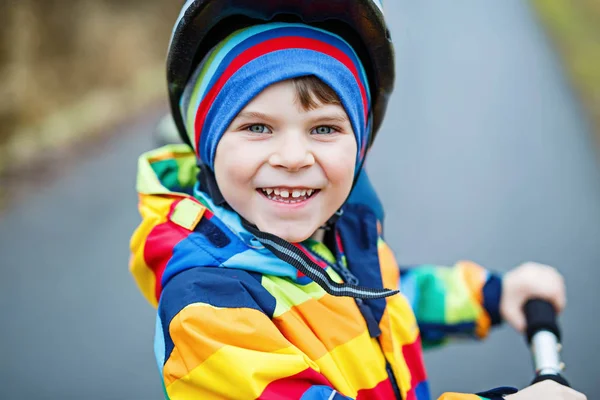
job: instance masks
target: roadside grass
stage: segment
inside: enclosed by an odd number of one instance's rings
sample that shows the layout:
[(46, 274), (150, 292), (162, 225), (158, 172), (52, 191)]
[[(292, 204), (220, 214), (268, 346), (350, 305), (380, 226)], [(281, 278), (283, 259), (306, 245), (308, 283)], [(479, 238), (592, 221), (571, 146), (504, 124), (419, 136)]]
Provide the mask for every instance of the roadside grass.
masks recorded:
[(166, 100), (166, 86), (164, 82), (164, 65), (157, 65), (139, 71), (129, 85), (121, 87), (93, 91), (69, 106), (63, 108), (45, 118), (35, 125), (20, 127), (0, 146), (0, 211), (6, 206), (10, 197), (11, 186), (9, 182), (14, 181), (16, 173), (16, 180), (27, 179), (28, 174), (35, 174), (38, 168), (44, 168), (45, 161), (50, 160), (75, 146), (106, 134), (105, 130), (128, 120), (141, 113), (164, 97)]
[(596, 0), (532, 0), (533, 6), (560, 54), (570, 80), (578, 93), (595, 129), (596, 137), (600, 144), (600, 1)]

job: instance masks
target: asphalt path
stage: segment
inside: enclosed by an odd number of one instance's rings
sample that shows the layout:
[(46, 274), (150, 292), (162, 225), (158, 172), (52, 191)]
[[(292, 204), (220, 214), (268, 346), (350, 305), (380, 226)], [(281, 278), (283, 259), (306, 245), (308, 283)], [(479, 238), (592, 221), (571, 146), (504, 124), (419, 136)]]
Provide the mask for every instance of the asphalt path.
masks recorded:
[[(470, 259), (501, 272), (530, 259), (558, 266), (565, 275), (569, 292), (569, 306), (562, 318), (567, 375), (574, 386), (588, 394), (588, 399), (600, 398), (600, 377), (596, 369), (600, 351), (598, 340), (600, 308), (600, 174), (591, 131), (546, 38), (523, 0), (394, 1), (385, 2), (398, 56), (398, 81), (386, 122), (369, 157), (368, 170), (386, 208), (386, 235), (401, 263), (436, 263), (450, 265), (461, 259)], [(109, 141), (77, 158), (55, 179), (41, 182), (0, 217), (0, 399), (161, 399), (162, 393), (152, 351), (154, 312), (138, 292), (127, 270), (129, 236), (138, 222), (134, 187), (137, 155), (154, 146), (150, 132), (158, 117), (152, 114), (120, 129)], [(434, 395), (447, 391), (476, 391), (502, 385), (526, 386), (533, 374), (525, 341), (508, 327), (498, 328), (486, 342), (459, 342), (425, 354)]]

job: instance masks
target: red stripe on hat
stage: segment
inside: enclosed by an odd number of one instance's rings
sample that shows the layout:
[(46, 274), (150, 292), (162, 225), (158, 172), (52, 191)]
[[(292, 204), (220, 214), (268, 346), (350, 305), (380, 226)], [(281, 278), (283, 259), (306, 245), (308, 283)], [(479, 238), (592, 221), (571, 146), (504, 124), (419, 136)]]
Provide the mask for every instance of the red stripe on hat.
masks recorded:
[(346, 66), (354, 76), (359, 86), (364, 106), (365, 120), (368, 120), (368, 104), (366, 90), (359, 77), (359, 73), (351, 59), (342, 51), (336, 47), (315, 39), (296, 36), (287, 36), (264, 41), (244, 51), (233, 60), (218, 79), (213, 86), (206, 94), (199, 105), (194, 124), (196, 152), (199, 156), (200, 145), (199, 147), (201, 131), (210, 108), (222, 88), (231, 77), (246, 64), (266, 54), (281, 50), (290, 49), (300, 49), (313, 50), (331, 56)]

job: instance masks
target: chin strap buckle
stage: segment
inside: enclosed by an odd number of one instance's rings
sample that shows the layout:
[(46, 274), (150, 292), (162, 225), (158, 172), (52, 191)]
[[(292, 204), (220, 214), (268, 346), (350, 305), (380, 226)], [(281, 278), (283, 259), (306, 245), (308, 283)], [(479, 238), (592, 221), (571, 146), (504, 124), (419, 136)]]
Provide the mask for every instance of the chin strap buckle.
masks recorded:
[(344, 212), (342, 208), (340, 208), (340, 209), (336, 211), (334, 215), (330, 217), (326, 223), (319, 228), (322, 229), (326, 231), (330, 231), (335, 225), (335, 224), (343, 214)]

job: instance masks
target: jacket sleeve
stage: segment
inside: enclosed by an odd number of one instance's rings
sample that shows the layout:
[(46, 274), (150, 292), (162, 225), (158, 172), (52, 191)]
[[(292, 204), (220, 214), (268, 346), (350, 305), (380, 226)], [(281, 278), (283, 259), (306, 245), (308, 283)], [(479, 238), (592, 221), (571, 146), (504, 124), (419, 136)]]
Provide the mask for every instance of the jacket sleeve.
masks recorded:
[(409, 300), (416, 316), (421, 332), (424, 347), (429, 347), (441, 344), (451, 336), (469, 336), (483, 339), (489, 333), (490, 327), (501, 322), (499, 309), (502, 281), (499, 276), (491, 273), (475, 263), (463, 261), (458, 263), (453, 267), (448, 267), (425, 265), (408, 268), (401, 268), (400, 289)]
[(349, 399), (334, 390), (326, 378), (318, 372), (318, 368), (307, 356), (284, 337), (269, 317), (275, 306), (275, 301), (249, 272), (205, 267), (192, 269), (176, 275), (165, 287), (159, 305), (155, 344), (155, 352), (166, 395), (170, 400), (187, 399), (281, 399), (285, 398), (306, 400)]

